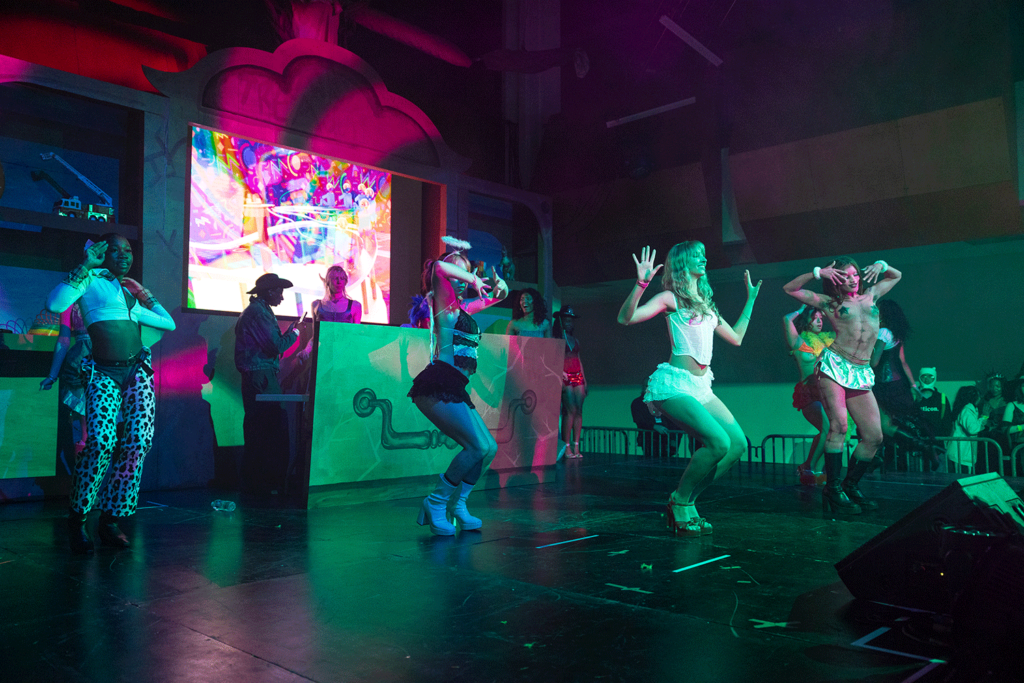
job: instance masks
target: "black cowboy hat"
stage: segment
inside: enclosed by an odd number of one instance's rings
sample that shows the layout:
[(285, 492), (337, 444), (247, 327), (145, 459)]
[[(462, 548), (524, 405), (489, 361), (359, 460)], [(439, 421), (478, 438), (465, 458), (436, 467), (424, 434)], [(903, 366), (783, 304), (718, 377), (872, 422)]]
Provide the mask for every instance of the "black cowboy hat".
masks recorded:
[(562, 306), (561, 308), (555, 315), (562, 317), (575, 318), (579, 317), (571, 306)]
[(258, 278), (253, 288), (246, 293), (251, 294), (255, 294), (262, 291), (266, 291), (277, 288), (285, 289), (294, 286), (291, 281), (284, 279), (273, 273), (266, 273)]

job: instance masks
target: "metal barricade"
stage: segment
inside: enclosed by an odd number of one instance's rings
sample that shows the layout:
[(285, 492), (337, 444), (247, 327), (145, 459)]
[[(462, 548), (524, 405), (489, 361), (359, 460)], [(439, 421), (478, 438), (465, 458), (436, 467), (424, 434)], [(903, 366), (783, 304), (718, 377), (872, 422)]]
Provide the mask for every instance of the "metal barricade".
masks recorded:
[[(967, 436), (960, 437), (946, 436), (941, 436), (934, 438), (945, 444), (957, 442), (964, 442), (972, 444), (974, 464), (964, 464), (949, 459), (947, 453), (943, 453), (942, 458), (945, 464), (945, 472), (961, 475), (966, 474), (979, 474), (989, 472), (998, 472), (1001, 476), (1005, 476), (1005, 458), (1000, 444), (995, 440), (989, 437)], [(1017, 467), (1013, 466), (1010, 471), (1015, 472)]]
[[(763, 439), (760, 449), (763, 453), (764, 462), (768, 464), (798, 464), (802, 462), (810, 448), (815, 435), (771, 434)], [(1016, 464), (1015, 457), (1005, 458), (999, 443), (991, 438), (983, 437), (936, 437), (937, 441), (944, 443), (954, 441), (972, 442), (981, 448), (975, 447), (977, 464), (971, 468), (972, 472), (996, 471), (1003, 476), (1006, 470), (1005, 464), (1008, 460), (1011, 476), (1016, 476)], [(927, 468), (925, 458), (912, 456), (912, 452), (893, 443), (894, 450), (893, 461), (885, 466), (884, 473), (915, 472), (924, 472)], [(950, 461), (943, 451), (939, 465), (939, 470), (951, 473), (963, 474), (957, 468), (956, 463)], [(844, 450), (844, 464), (848, 461), (857, 445), (857, 436), (851, 436), (847, 441)], [(884, 457), (881, 448), (875, 457)]]
[(615, 455), (626, 457), (670, 458), (675, 457), (689, 458), (695, 449), (694, 438), (686, 432), (674, 430), (645, 430), (633, 428), (603, 427), (584, 427), (581, 431), (581, 449), (582, 453)]
[[(581, 434), (581, 451), (590, 454), (602, 454), (626, 458), (641, 457), (656, 459), (689, 458), (697, 447), (696, 438), (688, 432), (673, 430), (645, 430), (633, 428), (605, 427), (584, 427)], [(1017, 477), (1017, 460), (1024, 455), (1024, 444), (1017, 445), (1008, 457), (1004, 455), (1001, 445), (991, 437), (935, 437), (939, 443), (968, 442), (974, 444), (975, 462), (974, 466), (960, 466), (942, 453), (939, 471), (961, 475), (994, 471), (1003, 476)], [(748, 443), (747, 453), (740, 463), (774, 465), (799, 464), (803, 462), (815, 435), (789, 434), (770, 434), (764, 438), (759, 446)], [(904, 472), (924, 472), (926, 467), (924, 458), (911, 457), (907, 450), (896, 447), (893, 466), (883, 470), (886, 474)], [(848, 439), (844, 451), (844, 465), (851, 456), (858, 439), (854, 436)], [(882, 457), (881, 449), (876, 457)]]
[[(764, 462), (768, 464), (799, 464), (803, 462), (816, 435), (778, 434), (770, 434), (763, 439), (760, 448), (763, 454)], [(845, 456), (848, 458), (854, 449), (856, 438), (852, 437), (846, 441)]]
[[(631, 428), (605, 427), (584, 427), (581, 431), (581, 452), (586, 453), (616, 455), (624, 457), (644, 457), (656, 459), (678, 458), (689, 459), (698, 447), (698, 440), (692, 433), (680, 430), (650, 430)], [(764, 462), (763, 446), (753, 446), (748, 439), (746, 452), (739, 462)]]
[[(1011, 477), (1017, 477), (1018, 468), (1017, 464), (1021, 457), (1024, 457), (1024, 446), (1024, 442), (1013, 447), (1009, 459), (1011, 467)], [(1024, 471), (1020, 474), (1024, 475)]]

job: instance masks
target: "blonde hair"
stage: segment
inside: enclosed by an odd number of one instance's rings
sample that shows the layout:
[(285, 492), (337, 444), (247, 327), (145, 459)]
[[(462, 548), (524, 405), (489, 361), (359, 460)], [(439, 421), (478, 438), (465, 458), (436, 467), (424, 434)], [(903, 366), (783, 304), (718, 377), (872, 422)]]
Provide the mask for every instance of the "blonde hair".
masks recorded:
[(347, 283), (349, 279), (349, 275), (342, 265), (336, 264), (329, 267), (324, 276), (320, 278), (324, 285), (325, 291), (325, 295), (332, 298), (336, 294), (331, 288), (330, 280), (332, 273), (339, 272), (343, 274), (346, 282)]
[(662, 283), (663, 289), (673, 292), (682, 308), (692, 313), (691, 318), (701, 317), (713, 313), (718, 316), (718, 311), (712, 299), (713, 291), (705, 273), (697, 280), (697, 294), (695, 298), (687, 289), (687, 281), (685, 274), (694, 260), (705, 255), (705, 246), (700, 241), (689, 241), (673, 245), (666, 258)]

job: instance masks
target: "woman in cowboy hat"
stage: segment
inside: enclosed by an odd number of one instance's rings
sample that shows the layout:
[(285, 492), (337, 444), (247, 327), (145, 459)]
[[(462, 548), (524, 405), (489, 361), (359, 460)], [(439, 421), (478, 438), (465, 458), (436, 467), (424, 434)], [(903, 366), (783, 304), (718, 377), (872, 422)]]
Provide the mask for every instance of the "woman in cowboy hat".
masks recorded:
[(579, 445), (582, 421), (583, 404), (587, 394), (587, 385), (579, 353), (579, 341), (574, 335), (574, 324), (577, 317), (572, 306), (563, 306), (556, 314), (552, 337), (564, 339), (566, 345), (562, 381), (562, 436), (566, 446), (566, 458), (582, 458)]

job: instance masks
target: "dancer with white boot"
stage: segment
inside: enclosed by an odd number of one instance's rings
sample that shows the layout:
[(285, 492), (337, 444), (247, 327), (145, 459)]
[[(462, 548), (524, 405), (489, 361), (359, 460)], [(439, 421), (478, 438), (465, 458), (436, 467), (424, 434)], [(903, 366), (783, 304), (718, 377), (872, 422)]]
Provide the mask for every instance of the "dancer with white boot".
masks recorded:
[[(473, 404), (467, 389), (469, 378), (477, 370), (477, 349), (481, 336), (479, 327), (471, 316), (505, 298), (508, 293), (507, 284), (492, 270), (493, 285), (473, 273), (470, 262), (462, 252), (471, 248), (468, 243), (445, 237), (444, 242), (456, 249), (439, 259), (427, 261), (422, 272), (422, 290), (430, 306), (431, 362), (414, 380), (409, 395), (419, 410), (444, 434), (458, 443), (463, 448), (454, 458), (434, 489), (423, 501), (417, 524), (428, 525), (434, 535), (451, 536), (457, 529), (472, 530), (481, 528), (482, 521), (468, 513), (465, 501), (482, 474), (484, 466), (497, 452), (497, 444)], [(469, 288), (475, 289), (479, 296), (465, 301), (463, 297)]]

